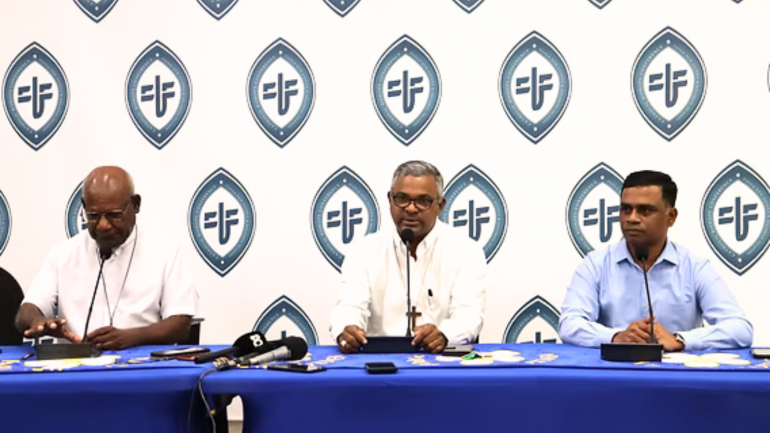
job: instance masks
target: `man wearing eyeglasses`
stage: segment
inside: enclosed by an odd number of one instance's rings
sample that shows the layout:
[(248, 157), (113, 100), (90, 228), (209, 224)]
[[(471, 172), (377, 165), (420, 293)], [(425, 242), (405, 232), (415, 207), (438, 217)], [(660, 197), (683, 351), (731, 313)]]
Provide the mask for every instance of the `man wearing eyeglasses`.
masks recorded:
[[(91, 172), (83, 183), (83, 205), (88, 230), (54, 247), (29, 289), (16, 317), (16, 326), (28, 339), (46, 335), (79, 343), (85, 338), (99, 348), (116, 350), (139, 345), (173, 344), (187, 337), (197, 306), (197, 295), (180, 249), (139, 230), (135, 220), (141, 206), (141, 197), (135, 193), (132, 179), (128, 173), (117, 167), (100, 167)], [(83, 335), (89, 308), (102, 259), (105, 255), (103, 275), (99, 282), (87, 335)]]
[[(393, 224), (361, 239), (346, 257), (342, 269), (342, 282), (337, 303), (331, 314), (331, 333), (343, 353), (357, 352), (367, 341), (366, 336), (404, 336), (407, 325), (406, 307), (407, 303), (406, 260), (410, 260), (411, 286), (411, 303), (415, 307), (416, 317), (412, 344), (432, 353), (439, 353), (449, 344), (468, 344), (476, 340), (482, 327), (486, 285), (486, 260), (482, 247), (468, 237), (436, 220), (446, 204), (443, 195), (444, 182), (440, 172), (430, 163), (419, 161), (409, 161), (396, 168), (388, 196)], [(408, 257), (401, 235), (408, 228), (414, 235)]]

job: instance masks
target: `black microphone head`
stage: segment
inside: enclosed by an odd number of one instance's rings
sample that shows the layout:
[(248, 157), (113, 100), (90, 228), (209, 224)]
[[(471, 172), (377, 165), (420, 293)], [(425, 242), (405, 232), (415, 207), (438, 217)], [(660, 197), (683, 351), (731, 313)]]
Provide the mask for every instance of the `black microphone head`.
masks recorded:
[(400, 234), (400, 236), (403, 242), (406, 243), (412, 242), (414, 238), (414, 233), (412, 229), (407, 229), (403, 230)]
[(308, 346), (306, 341), (300, 337), (296, 337), (292, 336), (281, 340), (281, 345), (285, 345), (290, 352), (290, 356), (287, 360), (299, 360), (303, 358), (307, 354)]
[(102, 260), (105, 261), (109, 260), (113, 253), (113, 249), (108, 247), (100, 247), (99, 249), (99, 253)]
[(261, 332), (255, 331), (241, 336), (234, 342), (233, 347), (238, 349), (235, 355), (238, 357), (257, 352), (262, 353), (266, 353), (274, 348), (271, 343), (267, 342), (265, 336)]
[(641, 262), (645, 263), (647, 260), (649, 256), (649, 247), (645, 245), (635, 245), (634, 247), (636, 259)]

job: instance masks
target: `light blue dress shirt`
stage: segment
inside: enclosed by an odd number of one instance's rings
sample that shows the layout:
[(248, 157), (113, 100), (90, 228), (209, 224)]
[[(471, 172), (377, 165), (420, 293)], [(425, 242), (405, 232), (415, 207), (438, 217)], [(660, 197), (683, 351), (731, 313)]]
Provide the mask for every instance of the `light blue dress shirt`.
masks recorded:
[[(671, 333), (679, 333), (685, 341), (685, 350), (725, 349), (751, 346), (754, 330), (724, 282), (707, 260), (693, 256), (684, 248), (668, 240), (666, 247), (648, 271), (649, 286), (656, 322), (660, 322)], [(649, 315), (642, 268), (633, 261), (624, 238), (615, 245), (589, 253), (576, 271), (563, 303), (558, 332), (563, 342), (582, 346), (597, 347), (604, 343), (610, 343), (614, 335), (625, 330), (633, 322), (642, 320)]]

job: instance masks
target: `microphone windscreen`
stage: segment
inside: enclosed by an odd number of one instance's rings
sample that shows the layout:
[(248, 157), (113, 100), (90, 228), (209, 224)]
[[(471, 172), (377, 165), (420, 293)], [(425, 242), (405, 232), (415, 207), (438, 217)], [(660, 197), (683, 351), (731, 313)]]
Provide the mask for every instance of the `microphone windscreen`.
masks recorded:
[(400, 235), (401, 238), (404, 243), (411, 242), (414, 238), (414, 234), (413, 230), (407, 228), (402, 231)]
[(264, 335), (261, 332), (255, 331), (243, 335), (238, 338), (232, 346), (238, 349), (235, 356), (242, 356), (253, 353), (265, 353), (275, 348), (274, 344), (267, 341)]
[(112, 256), (113, 252), (112, 248), (107, 247), (103, 247), (99, 249), (100, 256), (103, 261), (106, 261)]
[(647, 246), (641, 245), (643, 246), (634, 246), (634, 248), (637, 261), (638, 260), (641, 262), (646, 262), (649, 256), (649, 247)]
[(308, 346), (305, 340), (299, 337), (288, 337), (282, 340), (281, 345), (285, 345), (290, 351), (291, 355), (287, 360), (299, 360), (303, 358), (307, 354)]

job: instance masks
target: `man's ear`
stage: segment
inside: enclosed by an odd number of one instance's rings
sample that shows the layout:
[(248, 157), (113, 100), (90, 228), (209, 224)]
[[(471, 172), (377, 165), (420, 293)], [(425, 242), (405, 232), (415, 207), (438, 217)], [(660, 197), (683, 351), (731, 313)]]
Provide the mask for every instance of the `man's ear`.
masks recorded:
[(141, 197), (139, 194), (135, 194), (131, 199), (135, 209), (135, 213), (139, 213), (140, 212), (141, 202)]
[(678, 216), (678, 210), (675, 208), (670, 208), (668, 212), (668, 228), (673, 227), (674, 224)]
[(440, 202), (438, 203), (439, 211), (442, 212), (446, 204), (446, 198), (442, 198)]

